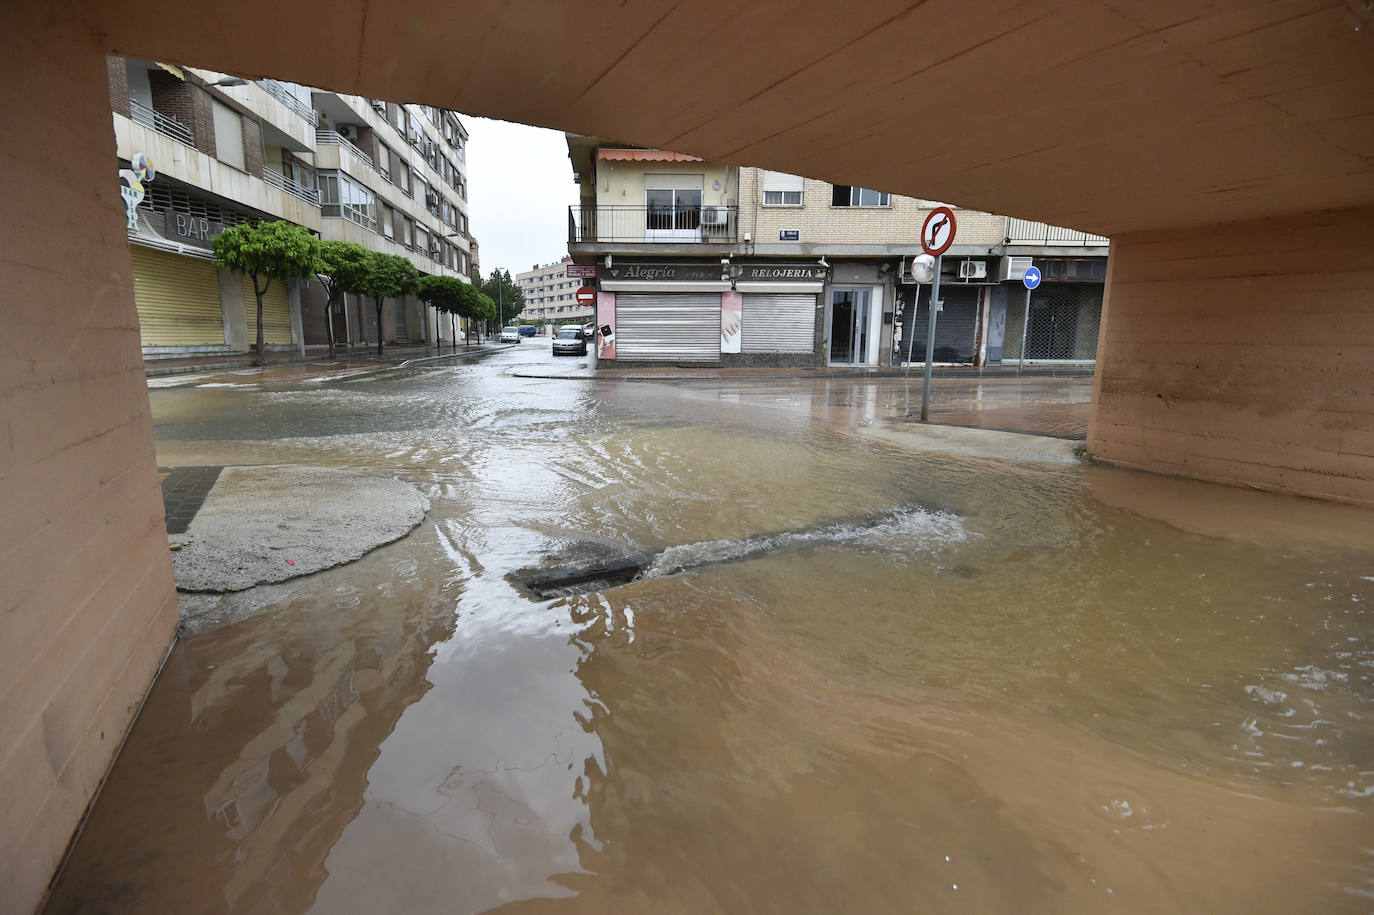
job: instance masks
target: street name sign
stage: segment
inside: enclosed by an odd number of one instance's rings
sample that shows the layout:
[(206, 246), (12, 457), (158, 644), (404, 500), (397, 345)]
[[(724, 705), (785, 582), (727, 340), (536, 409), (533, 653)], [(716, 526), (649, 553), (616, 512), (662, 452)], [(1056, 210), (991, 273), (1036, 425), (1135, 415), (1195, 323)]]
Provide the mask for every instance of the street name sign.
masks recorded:
[(567, 265), (565, 277), (569, 278), (593, 278), (597, 277), (597, 265)]
[(941, 255), (953, 244), (956, 230), (956, 221), (954, 213), (949, 207), (941, 206), (932, 210), (923, 223), (921, 235), (921, 244), (924, 251), (933, 257)]

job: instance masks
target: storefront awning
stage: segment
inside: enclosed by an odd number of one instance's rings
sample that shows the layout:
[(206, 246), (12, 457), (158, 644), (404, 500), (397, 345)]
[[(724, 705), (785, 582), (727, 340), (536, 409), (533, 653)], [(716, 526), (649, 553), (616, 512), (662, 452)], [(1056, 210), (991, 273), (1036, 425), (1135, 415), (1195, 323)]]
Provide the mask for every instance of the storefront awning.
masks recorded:
[(612, 161), (688, 162), (702, 162), (702, 158), (665, 150), (635, 149), (598, 149), (597, 154), (598, 159)]

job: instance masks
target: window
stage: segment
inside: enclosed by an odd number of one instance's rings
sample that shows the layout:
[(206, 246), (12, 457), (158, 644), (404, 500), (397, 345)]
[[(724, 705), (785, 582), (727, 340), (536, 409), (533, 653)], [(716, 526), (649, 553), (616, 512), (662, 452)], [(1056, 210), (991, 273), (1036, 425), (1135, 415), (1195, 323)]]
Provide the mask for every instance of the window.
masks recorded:
[(235, 110), (217, 100), (212, 99), (213, 118), (216, 155), (219, 160), (242, 171), (245, 167), (242, 118)]
[(408, 217), (402, 217), (402, 232), (401, 243), (408, 248), (412, 247), (413, 243), (414, 224), (412, 219)]
[(417, 251), (425, 254), (429, 254), (430, 244), (430, 236), (428, 231), (422, 226), (417, 225), (415, 231), (415, 246)]
[(428, 184), (418, 172), (412, 172), (412, 189), (415, 199), (423, 203), (426, 199), (426, 194), (428, 190)]
[(465, 181), (463, 177), (460, 175), (457, 180), (455, 187), (460, 199), (466, 200), (467, 198)]
[(390, 180), (391, 176), (390, 162), (391, 160), (391, 151), (385, 144), (379, 142), (377, 145), (377, 154), (376, 165), (379, 172), (385, 179)]
[(381, 208), (382, 214), (382, 232), (388, 238), (395, 239), (395, 234), (394, 226), (395, 218), (394, 210), (390, 205), (383, 204)]
[(321, 171), (317, 175), (322, 215), (346, 218), (372, 231), (377, 231), (376, 207), (375, 198), (372, 191), (345, 173), (334, 171)]
[(763, 176), (763, 205), (768, 206), (803, 206), (804, 178), (776, 171), (764, 171)]
[(890, 194), (854, 186), (834, 185), (832, 191), (832, 206), (839, 207), (890, 207)]
[(397, 159), (394, 174), (394, 182), (402, 191), (407, 196), (411, 196), (411, 173), (407, 164)]

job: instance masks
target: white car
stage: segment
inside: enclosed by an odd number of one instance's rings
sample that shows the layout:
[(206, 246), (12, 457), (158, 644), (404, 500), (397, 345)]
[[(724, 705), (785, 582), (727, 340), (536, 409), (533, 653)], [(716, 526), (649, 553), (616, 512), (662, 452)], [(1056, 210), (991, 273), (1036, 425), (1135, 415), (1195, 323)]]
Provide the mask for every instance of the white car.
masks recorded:
[(515, 326), (507, 326), (502, 329), (499, 339), (501, 343), (517, 343), (521, 342), (521, 336), (519, 332), (519, 328)]

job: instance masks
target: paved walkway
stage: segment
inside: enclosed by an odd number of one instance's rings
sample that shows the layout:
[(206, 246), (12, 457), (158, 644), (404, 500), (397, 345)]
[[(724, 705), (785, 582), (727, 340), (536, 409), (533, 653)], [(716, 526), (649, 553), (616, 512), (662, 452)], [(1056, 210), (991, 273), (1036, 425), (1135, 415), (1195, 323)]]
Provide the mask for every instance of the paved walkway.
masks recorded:
[(307, 360), (270, 360), (266, 366), (253, 366), (251, 354), (230, 362), (195, 364), (185, 360), (176, 360), (177, 366), (161, 366), (148, 363), (148, 387), (161, 388), (213, 384), (250, 385), (332, 380), (377, 372), (411, 364), (446, 359), (459, 360), (477, 358), (508, 348), (511, 344), (475, 343), (469, 347), (400, 347), (388, 348), (381, 357), (374, 352), (341, 354), (331, 359), (324, 353)]

